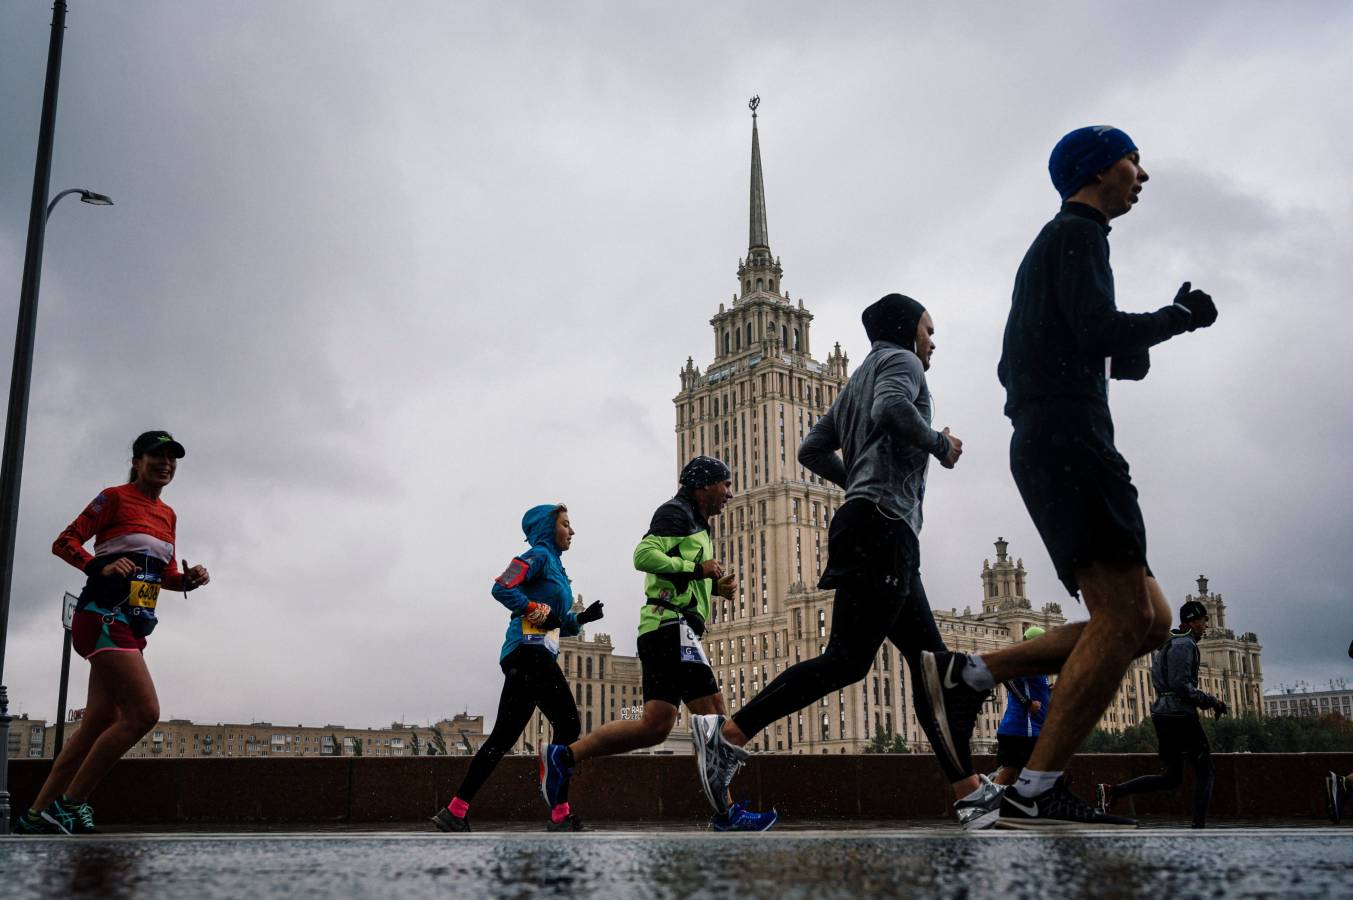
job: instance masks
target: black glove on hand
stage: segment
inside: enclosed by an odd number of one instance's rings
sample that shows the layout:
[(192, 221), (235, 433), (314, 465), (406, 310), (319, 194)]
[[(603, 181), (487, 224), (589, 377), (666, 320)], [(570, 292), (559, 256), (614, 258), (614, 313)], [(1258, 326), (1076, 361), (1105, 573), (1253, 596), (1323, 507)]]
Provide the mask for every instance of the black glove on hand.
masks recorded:
[(1218, 720), (1229, 712), (1229, 708), (1225, 702), (1220, 700), (1217, 700), (1213, 709), (1214, 714), (1214, 718)]
[(603, 618), (603, 608), (604, 604), (600, 601), (595, 601), (587, 606), (583, 611), (577, 614), (577, 620), (580, 625), (588, 623)]
[(1150, 359), (1149, 350), (1144, 349), (1139, 351), (1111, 357), (1110, 378), (1117, 380), (1143, 380), (1150, 370)]
[(550, 611), (540, 627), (547, 631), (553, 631), (562, 627), (561, 621), (555, 612)]
[(1211, 326), (1217, 319), (1218, 313), (1212, 298), (1205, 292), (1191, 289), (1191, 282), (1186, 281), (1181, 286), (1173, 302), (1182, 306), (1190, 312), (1191, 318), (1188, 329), (1190, 331)]

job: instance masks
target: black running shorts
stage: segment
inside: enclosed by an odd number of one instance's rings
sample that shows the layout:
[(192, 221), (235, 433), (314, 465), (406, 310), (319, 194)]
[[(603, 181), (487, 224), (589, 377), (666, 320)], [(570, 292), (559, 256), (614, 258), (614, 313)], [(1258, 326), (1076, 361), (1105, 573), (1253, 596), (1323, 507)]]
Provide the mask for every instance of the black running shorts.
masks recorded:
[(680, 638), (681, 628), (678, 622), (670, 622), (638, 637), (637, 644), (642, 673), (642, 690), (645, 703), (655, 700), (678, 706), (685, 702), (719, 693), (718, 683), (711, 668), (706, 663), (683, 661)]
[(1152, 722), (1156, 732), (1158, 741), (1158, 754), (1162, 760), (1169, 761), (1182, 756), (1189, 759), (1195, 759), (1210, 755), (1210, 746), (1198, 716), (1194, 714), (1181, 716), (1152, 716)]
[(900, 598), (906, 598), (919, 558), (919, 546), (916, 535), (904, 520), (887, 517), (872, 501), (857, 498), (848, 501), (840, 507), (832, 519), (829, 531), (828, 562), (818, 584), (819, 589), (832, 589), (850, 586), (873, 591), (890, 591)]
[(1026, 766), (1038, 739), (1037, 736), (1009, 735), (997, 733), (997, 763), (1000, 768), (1008, 768), (1021, 769)]
[(1075, 572), (1096, 563), (1147, 565), (1145, 528), (1127, 463), (1115, 447), (1112, 421), (1107, 412), (1082, 403), (1046, 402), (1024, 406), (1012, 416), (1014, 430), (1010, 447), (1011, 470), (1020, 494), (1050, 555), (1059, 579), (1074, 597), (1079, 593)]

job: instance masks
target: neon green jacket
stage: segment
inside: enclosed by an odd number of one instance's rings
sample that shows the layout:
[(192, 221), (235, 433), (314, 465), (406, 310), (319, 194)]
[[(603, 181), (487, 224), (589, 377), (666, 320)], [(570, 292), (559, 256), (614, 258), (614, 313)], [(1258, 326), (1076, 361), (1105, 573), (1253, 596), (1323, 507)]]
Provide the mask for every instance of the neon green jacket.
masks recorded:
[(634, 550), (634, 568), (645, 573), (645, 595), (651, 601), (658, 601), (662, 606), (649, 602), (641, 610), (638, 634), (643, 635), (684, 617), (700, 635), (709, 614), (712, 579), (699, 577), (695, 574), (701, 562), (715, 557), (708, 523), (700, 513), (691, 495), (683, 490), (656, 510), (646, 535)]

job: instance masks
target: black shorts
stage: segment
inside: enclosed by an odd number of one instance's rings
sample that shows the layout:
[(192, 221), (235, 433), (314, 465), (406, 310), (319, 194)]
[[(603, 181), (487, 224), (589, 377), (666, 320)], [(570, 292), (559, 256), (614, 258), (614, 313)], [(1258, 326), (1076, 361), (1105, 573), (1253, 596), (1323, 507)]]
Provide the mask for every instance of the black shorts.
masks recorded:
[(919, 545), (916, 535), (905, 521), (888, 517), (872, 501), (856, 498), (842, 505), (832, 519), (829, 531), (828, 562), (818, 584), (819, 589), (832, 589), (849, 586), (894, 591), (900, 599), (906, 597), (919, 562)]
[(1012, 418), (1014, 429), (1010, 447), (1011, 471), (1022, 498), (1049, 553), (1058, 577), (1074, 597), (1079, 592), (1075, 572), (1096, 563), (1146, 565), (1146, 537), (1136, 489), (1130, 479), (1128, 464), (1115, 447), (1112, 421), (1107, 411), (1076, 403), (1039, 403), (1020, 409)]
[(642, 670), (642, 689), (644, 702), (658, 700), (677, 707), (686, 702), (719, 693), (718, 683), (711, 668), (703, 662), (683, 661), (680, 639), (680, 623), (671, 622), (660, 626), (653, 631), (639, 636), (637, 640), (638, 652)]
[(1171, 716), (1162, 716), (1152, 715), (1152, 721), (1158, 740), (1158, 755), (1164, 760), (1171, 760), (1182, 756), (1190, 759), (1194, 759), (1210, 755), (1210, 746), (1197, 715)]
[(1021, 769), (1026, 766), (1038, 739), (1037, 736), (1013, 735), (1007, 735), (997, 733), (997, 763), (999, 767)]

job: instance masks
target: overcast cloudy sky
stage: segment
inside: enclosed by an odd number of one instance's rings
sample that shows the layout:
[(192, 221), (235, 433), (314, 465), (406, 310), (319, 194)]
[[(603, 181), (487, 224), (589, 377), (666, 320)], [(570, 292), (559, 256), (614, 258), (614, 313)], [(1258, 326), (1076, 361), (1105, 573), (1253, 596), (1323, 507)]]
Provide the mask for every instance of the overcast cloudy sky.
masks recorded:
[[(734, 293), (736, 260), (747, 250), (748, 96), (759, 93), (770, 232), (790, 293), (811, 309), (818, 358), (838, 340), (857, 363), (867, 351), (858, 310), (887, 291), (905, 291), (931, 306), (939, 332), (931, 378), (940, 420), (966, 441), (960, 468), (932, 474), (923, 544), (928, 591), (937, 607), (980, 605), (979, 568), (1000, 535), (1027, 564), (1034, 602), (1059, 601), (1074, 615), (1007, 474), (1008, 427), (994, 370), (1014, 272), (1026, 246), (1058, 203), (1045, 175), (1048, 150), (1065, 130), (1111, 122), (1135, 137), (1152, 181), (1110, 238), (1121, 308), (1157, 309), (1188, 279), (1217, 298), (1219, 324), (1156, 349), (1146, 382), (1114, 385), (1112, 407), (1148, 520), (1151, 563), (1177, 606), (1202, 572), (1227, 601), (1230, 626), (1260, 635), (1267, 686), (1353, 675), (1345, 650), (1353, 631), (1348, 378), (1350, 258), (1353, 7), (1343, 3), (849, 4), (70, 2), (51, 191), (85, 186), (114, 196), (112, 209), (64, 201), (48, 228), (6, 667), (12, 710), (49, 718), (56, 709), (61, 595), (83, 578), (49, 553), (53, 538), (101, 488), (124, 479), (131, 438), (148, 427), (169, 427), (190, 450), (165, 498), (179, 513), (180, 556), (210, 566), (214, 583), (188, 600), (167, 595), (147, 655), (168, 718), (373, 725), (495, 710), (503, 614), (487, 587), (521, 543), (519, 517), (532, 504), (566, 500), (579, 534), (565, 561), (577, 591), (608, 604), (600, 629), (632, 653), (641, 582), (629, 559), (654, 507), (674, 489), (673, 397), (687, 355), (704, 367), (713, 351), (708, 319)], [(50, 16), (47, 0), (0, 6), (0, 299), (0, 335), (17, 310)], [(86, 664), (75, 661), (70, 706), (82, 705)]]

